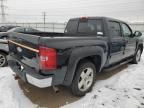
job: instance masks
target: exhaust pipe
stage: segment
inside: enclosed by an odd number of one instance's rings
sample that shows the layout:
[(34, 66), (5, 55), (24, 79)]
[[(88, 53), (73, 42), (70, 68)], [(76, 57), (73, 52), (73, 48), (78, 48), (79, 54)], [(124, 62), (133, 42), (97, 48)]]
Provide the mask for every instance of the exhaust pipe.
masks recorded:
[(15, 80), (17, 80), (21, 78), (17, 75), (15, 74), (13, 75)]
[[(58, 93), (59, 92), (59, 88), (55, 86), (52, 86), (55, 93)], [(21, 79), (20, 78), (17, 74), (13, 74), (15, 80)]]
[(59, 88), (55, 86), (52, 86), (55, 93), (58, 93), (59, 92)]

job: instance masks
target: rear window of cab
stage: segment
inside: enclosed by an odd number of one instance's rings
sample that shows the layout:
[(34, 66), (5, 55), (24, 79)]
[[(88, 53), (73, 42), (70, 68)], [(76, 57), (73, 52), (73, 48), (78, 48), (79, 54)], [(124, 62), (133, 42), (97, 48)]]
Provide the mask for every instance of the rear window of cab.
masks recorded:
[(102, 20), (98, 19), (81, 19), (83, 20), (79, 19), (81, 20), (70, 20), (67, 25), (65, 32), (65, 33), (70, 34), (75, 34), (90, 35), (104, 35), (103, 23)]

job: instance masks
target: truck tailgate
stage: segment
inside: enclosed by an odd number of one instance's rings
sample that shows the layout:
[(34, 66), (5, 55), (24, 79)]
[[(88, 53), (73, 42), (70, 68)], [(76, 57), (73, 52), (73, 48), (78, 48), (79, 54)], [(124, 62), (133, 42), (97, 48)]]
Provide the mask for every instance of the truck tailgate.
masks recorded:
[(37, 70), (39, 69), (39, 63), (38, 65), (39, 60), (38, 57), (39, 49), (38, 51), (39, 46), (38, 45), (40, 36), (26, 34), (16, 33), (10, 33), (9, 36), (9, 51), (10, 49), (9, 53), (11, 57), (12, 55), (16, 60)]

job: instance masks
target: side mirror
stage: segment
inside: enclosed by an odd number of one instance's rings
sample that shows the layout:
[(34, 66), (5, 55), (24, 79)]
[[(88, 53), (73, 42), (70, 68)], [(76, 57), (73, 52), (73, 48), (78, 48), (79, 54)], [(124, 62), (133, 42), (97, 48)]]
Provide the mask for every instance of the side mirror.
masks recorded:
[(135, 31), (134, 34), (134, 36), (138, 37), (142, 36), (142, 33), (139, 31)]

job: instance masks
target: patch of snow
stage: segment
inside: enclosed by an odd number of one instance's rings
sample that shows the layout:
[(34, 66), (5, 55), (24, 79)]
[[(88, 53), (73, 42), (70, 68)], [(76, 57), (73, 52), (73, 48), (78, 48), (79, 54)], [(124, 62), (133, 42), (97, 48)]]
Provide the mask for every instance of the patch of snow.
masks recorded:
[(138, 64), (132, 64), (128, 66), (129, 67), (125, 69), (114, 75), (110, 78), (105, 80), (103, 80), (96, 82), (93, 88), (92, 92), (89, 93), (81, 99), (73, 103), (64, 106), (61, 108), (144, 108), (144, 53), (142, 56), (141, 62)]
[[(96, 82), (94, 86), (92, 91), (85, 96), (79, 100), (73, 103), (62, 106), (62, 108), (144, 108), (144, 53), (142, 56), (141, 62), (138, 64), (131, 64), (127, 67), (129, 68), (124, 69), (116, 74), (105, 80), (101, 80)], [(23, 92), (20, 88), (18, 84), (18, 81), (14, 80), (13, 75), (11, 74), (15, 74), (11, 71), (11, 69), (7, 67), (3, 68), (0, 68), (0, 108), (35, 108), (36, 106), (25, 96)]]
[(14, 74), (10, 68), (6, 67), (2, 68), (0, 68), (0, 108), (34, 108), (35, 106), (30, 100), (26, 98), (26, 97), (23, 93), (23, 92), (20, 88), (18, 84), (18, 81), (14, 80), (13, 75)]

